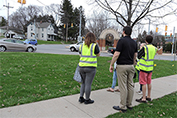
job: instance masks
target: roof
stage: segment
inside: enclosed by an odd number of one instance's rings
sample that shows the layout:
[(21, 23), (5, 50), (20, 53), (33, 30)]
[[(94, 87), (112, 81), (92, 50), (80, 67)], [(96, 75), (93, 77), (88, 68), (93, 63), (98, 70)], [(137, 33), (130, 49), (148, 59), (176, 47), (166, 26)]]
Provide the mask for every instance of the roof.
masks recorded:
[[(9, 30), (10, 30), (18, 34), (25, 34), (22, 32), (24, 31), (16, 28), (10, 27), (9, 26)], [(7, 26), (2, 26), (4, 27), (0, 27), (0, 29), (5, 29), (6, 30), (7, 28)], [(4, 32), (6, 33), (8, 31)]]
[[(36, 27), (41, 28), (47, 28), (50, 24), (51, 26), (51, 23), (47, 22), (36, 22), (35, 26), (36, 24)], [(32, 25), (35, 23), (33, 22), (29, 23)], [(54, 25), (52, 25), (52, 26), (53, 26)]]
[(37, 23), (40, 28), (47, 28), (50, 24), (51, 26), (51, 23), (45, 22), (43, 23)]

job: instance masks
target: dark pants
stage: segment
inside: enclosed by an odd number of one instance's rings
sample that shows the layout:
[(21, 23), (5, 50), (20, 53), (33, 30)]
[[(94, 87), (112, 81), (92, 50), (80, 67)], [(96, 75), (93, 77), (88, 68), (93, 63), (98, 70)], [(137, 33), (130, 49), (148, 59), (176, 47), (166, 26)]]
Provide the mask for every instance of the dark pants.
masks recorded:
[(89, 100), (90, 98), (91, 88), (92, 82), (95, 76), (96, 72), (96, 68), (80, 68), (79, 70), (82, 80), (82, 82), (80, 90), (80, 97), (83, 97), (84, 96), (84, 92), (85, 94), (86, 100)]

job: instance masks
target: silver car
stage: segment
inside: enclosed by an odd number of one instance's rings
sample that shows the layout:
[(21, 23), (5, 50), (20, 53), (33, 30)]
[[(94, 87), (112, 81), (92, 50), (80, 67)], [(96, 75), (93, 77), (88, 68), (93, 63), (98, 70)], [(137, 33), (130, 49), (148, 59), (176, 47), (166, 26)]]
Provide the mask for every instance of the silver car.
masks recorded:
[(22, 51), (33, 52), (37, 50), (37, 47), (33, 45), (24, 43), (23, 41), (18, 40), (14, 39), (10, 39), (4, 38), (5, 39), (0, 39), (0, 52), (3, 52), (7, 50), (13, 50), (14, 52), (14, 50), (18, 51)]

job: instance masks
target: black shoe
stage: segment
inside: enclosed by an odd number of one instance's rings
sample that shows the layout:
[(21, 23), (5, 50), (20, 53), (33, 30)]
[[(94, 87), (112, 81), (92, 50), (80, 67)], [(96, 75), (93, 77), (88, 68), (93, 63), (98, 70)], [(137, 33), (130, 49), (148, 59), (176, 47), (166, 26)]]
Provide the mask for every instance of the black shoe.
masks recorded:
[(151, 98), (147, 98), (147, 97), (146, 95), (146, 100), (149, 101), (151, 101)]
[(85, 102), (85, 100), (82, 96), (81, 98), (80, 96), (79, 101), (81, 103)]
[(85, 103), (86, 104), (90, 104), (94, 103), (94, 100), (88, 99), (90, 100), (85, 100), (84, 104)]
[(127, 106), (128, 109), (131, 110), (133, 109), (133, 107), (129, 107)]
[(142, 100), (143, 97), (139, 98), (141, 99), (136, 99), (137, 102), (143, 103), (147, 103), (145, 99), (145, 101)]
[(127, 110), (126, 109), (122, 109), (118, 106), (113, 106), (113, 109), (123, 111), (121, 112), (126, 112)]

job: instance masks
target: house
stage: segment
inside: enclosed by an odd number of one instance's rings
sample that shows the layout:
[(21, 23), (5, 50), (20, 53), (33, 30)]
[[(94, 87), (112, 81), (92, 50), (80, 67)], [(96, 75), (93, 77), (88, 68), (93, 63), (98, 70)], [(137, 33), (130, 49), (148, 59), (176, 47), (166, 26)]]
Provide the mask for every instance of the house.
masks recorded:
[(34, 38), (40, 40), (49, 41), (53, 41), (55, 40), (55, 36), (58, 35), (54, 33), (54, 28), (52, 24), (47, 22), (36, 22), (34, 26), (34, 22), (30, 23), (27, 27), (27, 38), (30, 39)]
[(7, 32), (7, 26), (3, 26), (1, 27), (0, 28), (0, 36), (5, 36), (7, 38), (12, 38), (19, 37), (23, 37), (21, 38), (22, 40), (25, 36), (23, 32), (23, 30), (20, 30), (16, 28), (9, 27)]

